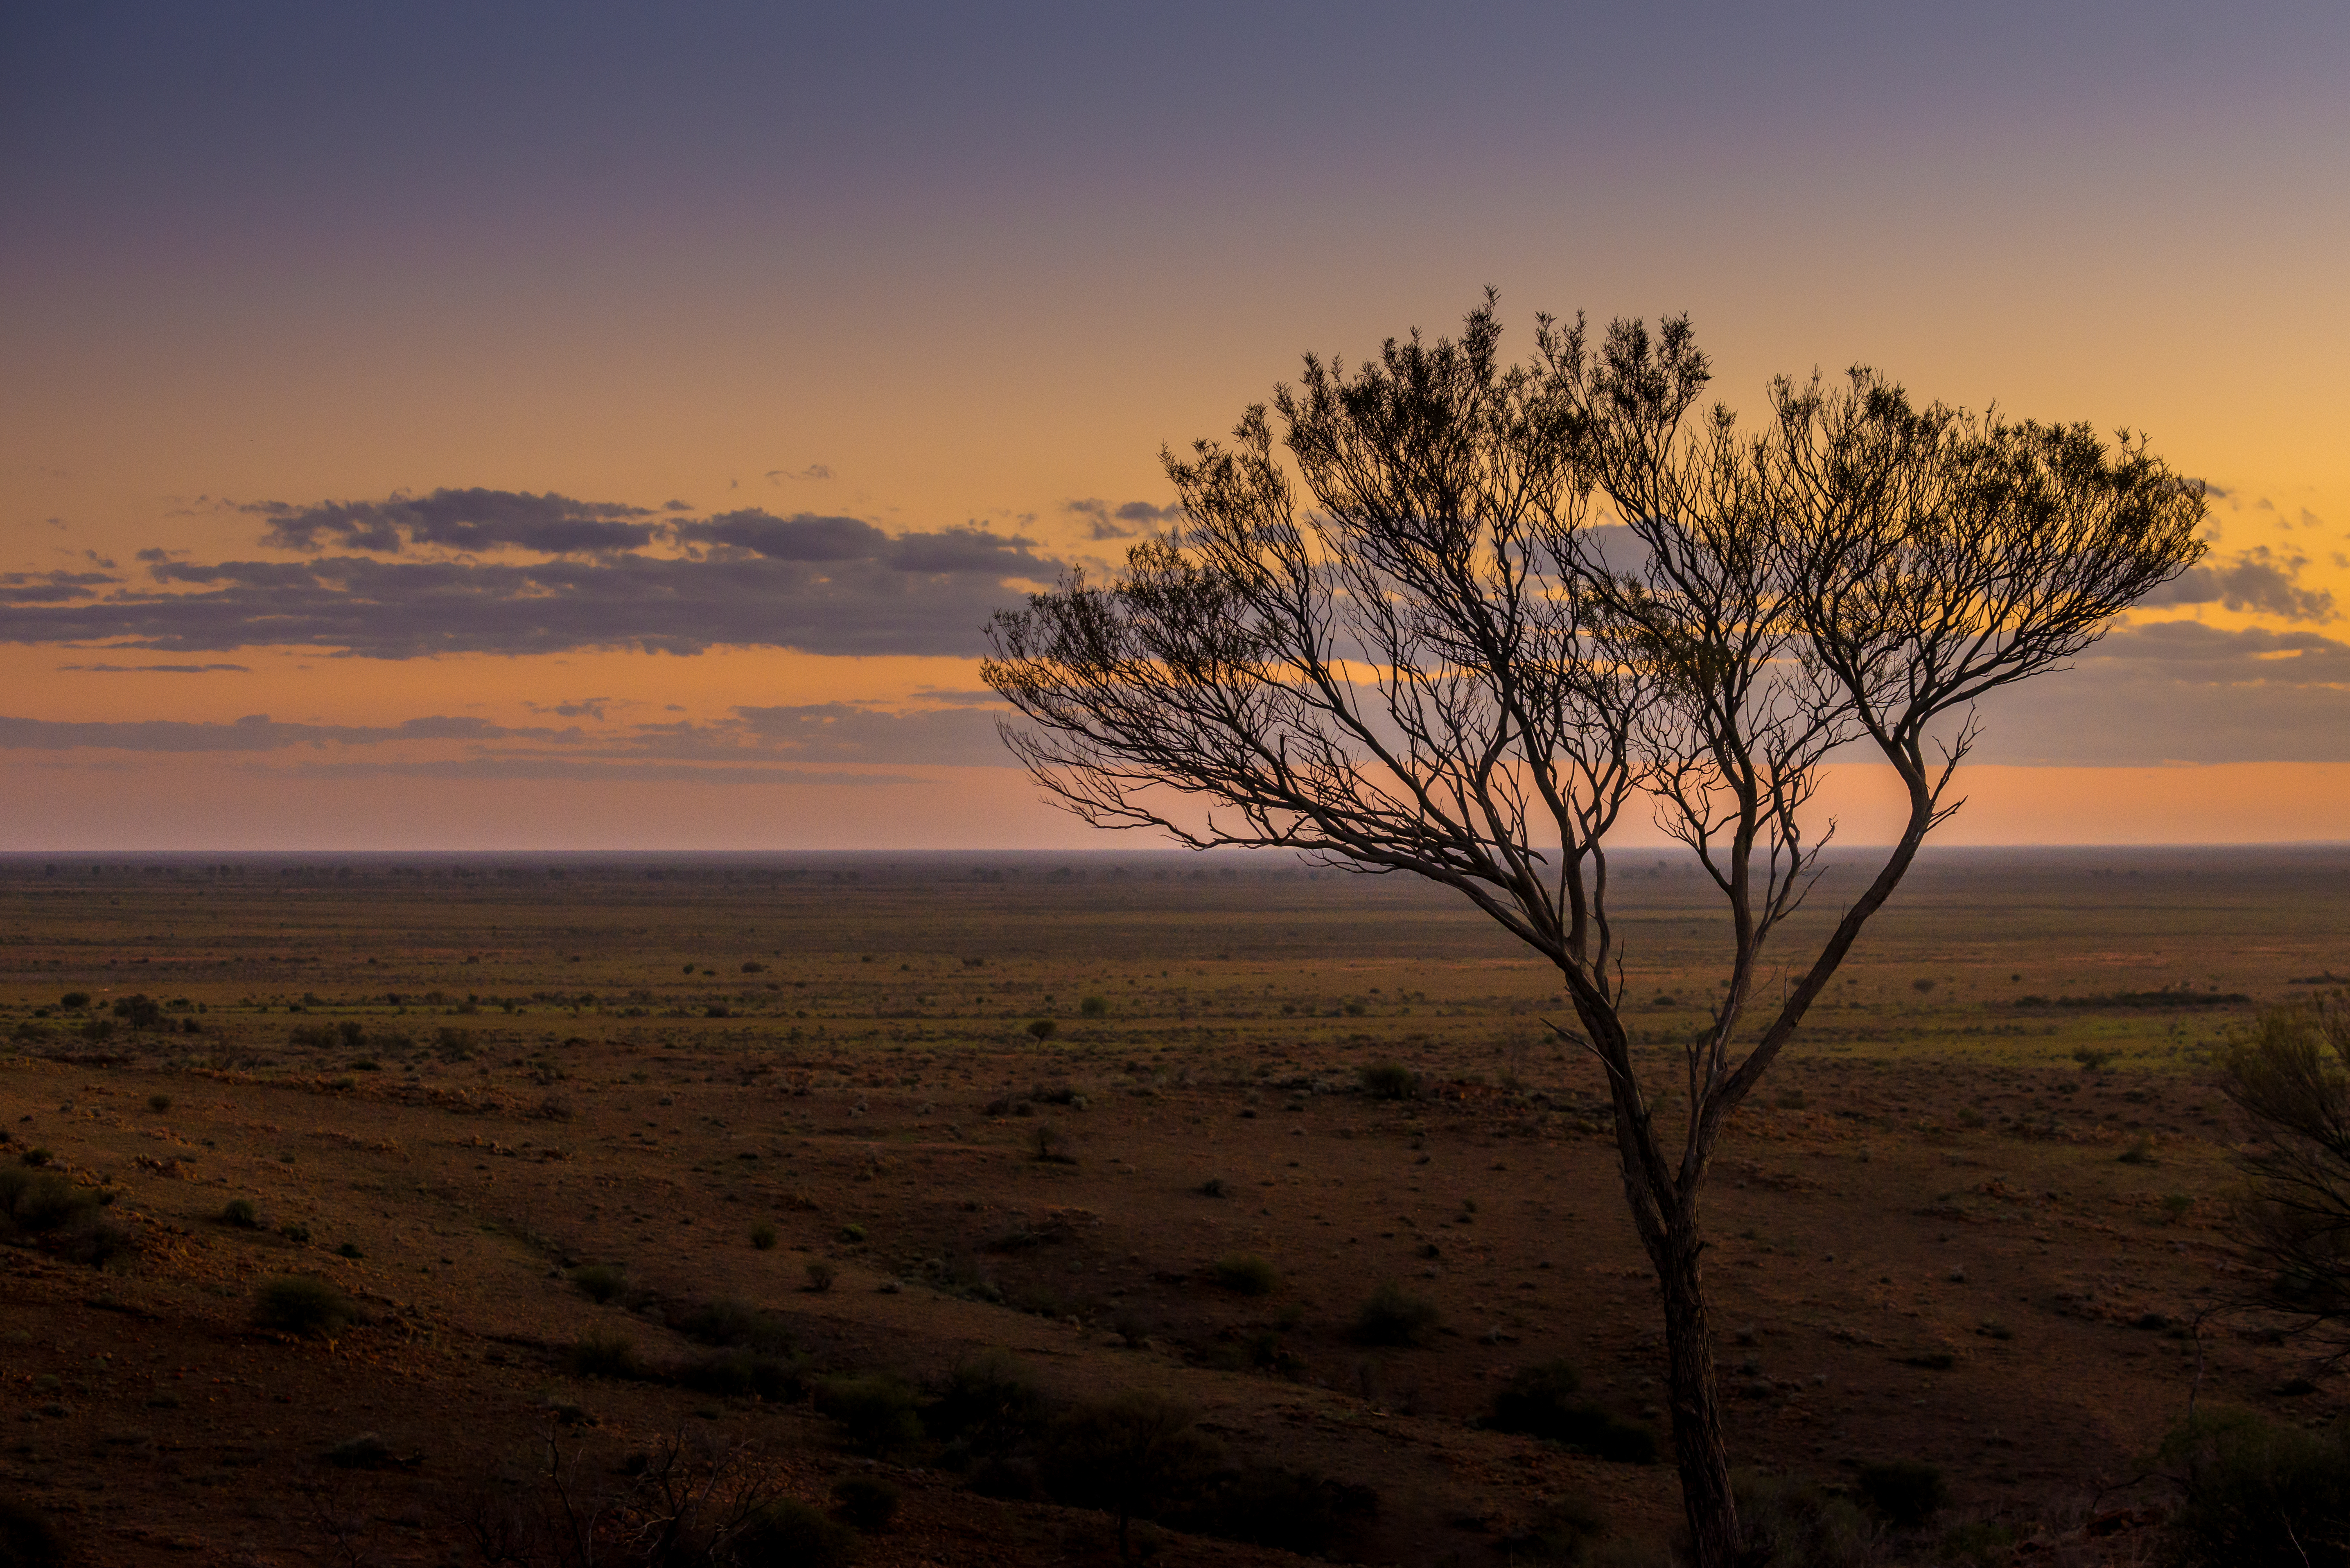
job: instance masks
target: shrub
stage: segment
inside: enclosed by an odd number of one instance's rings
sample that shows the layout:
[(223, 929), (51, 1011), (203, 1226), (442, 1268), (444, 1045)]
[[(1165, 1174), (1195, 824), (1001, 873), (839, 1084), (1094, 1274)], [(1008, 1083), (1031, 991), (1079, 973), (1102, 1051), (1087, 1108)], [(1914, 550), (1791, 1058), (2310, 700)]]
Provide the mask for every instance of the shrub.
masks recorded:
[(1039, 1044), (1048, 1039), (1056, 1032), (1056, 1022), (1050, 1018), (1040, 1018), (1031, 1021), (1025, 1027), (1025, 1032)]
[(1211, 1266), (1211, 1272), (1217, 1284), (1238, 1294), (1254, 1297), (1271, 1294), (1279, 1285), (1279, 1275), (1269, 1261), (1256, 1254), (1234, 1251), (1217, 1259)]
[(1220, 1199), (1229, 1195), (1230, 1189), (1229, 1184), (1222, 1178), (1210, 1178), (1201, 1184), (1198, 1189), (1201, 1195)]
[(1158, 1393), (1139, 1390), (1082, 1405), (1054, 1424), (1043, 1449), (1041, 1474), (1054, 1499), (1068, 1505), (1101, 1509), (1116, 1514), (1120, 1558), (1128, 1554), (1131, 1518), (1154, 1516), (1167, 1502), (1204, 1480), (1213, 1467), (1217, 1452), (1211, 1441), (1196, 1430), (1191, 1409)]
[(329, 1464), (344, 1469), (378, 1469), (392, 1461), (393, 1456), (390, 1446), (375, 1432), (366, 1432), (347, 1439), (326, 1449), (321, 1457)]
[(0, 1218), (7, 1222), (3, 1228), (34, 1235), (45, 1235), (62, 1231), (101, 1207), (104, 1200), (97, 1190), (78, 1186), (62, 1174), (42, 1170), (28, 1161), (28, 1167), (0, 1168)]
[(137, 1239), (129, 1228), (107, 1218), (94, 1207), (80, 1213), (67, 1229), (63, 1250), (73, 1261), (100, 1268), (117, 1257), (136, 1251)]
[(1030, 1137), (1034, 1158), (1040, 1162), (1075, 1164), (1075, 1158), (1067, 1152), (1070, 1141), (1066, 1134), (1053, 1122), (1045, 1121), (1038, 1124)]
[(863, 1243), (867, 1239), (867, 1234), (861, 1224), (850, 1223), (842, 1226), (837, 1233), (837, 1240), (845, 1245), (856, 1245)]
[(1105, 997), (1098, 995), (1087, 995), (1080, 1002), (1080, 1012), (1083, 1016), (1096, 1018), (1106, 1015), (1108, 1010), (1108, 1003)]
[(218, 1217), (219, 1222), (232, 1228), (249, 1230), (260, 1228), (261, 1220), (255, 1203), (247, 1199), (236, 1198), (224, 1204)]
[(1504, 1539), (1502, 1545), (1514, 1562), (1547, 1564), (1581, 1564), (1586, 1560), (1591, 1545), (1605, 1533), (1605, 1522), (1588, 1501), (1571, 1495), (1544, 1502), (1523, 1527)]
[(899, 1488), (875, 1477), (849, 1476), (836, 1482), (831, 1490), (836, 1508), (841, 1517), (860, 1532), (876, 1534), (888, 1527), (899, 1506), (900, 1495)]
[(807, 1503), (789, 1499), (770, 1502), (758, 1511), (734, 1538), (733, 1560), (745, 1564), (790, 1564), (794, 1568), (842, 1568), (855, 1560), (858, 1540), (854, 1532)]
[(645, 1377), (647, 1369), (638, 1356), (633, 1338), (625, 1334), (591, 1329), (576, 1340), (567, 1358), (571, 1370), (577, 1376), (624, 1380)]
[(608, 1303), (621, 1294), (627, 1284), (625, 1271), (619, 1264), (598, 1263), (581, 1266), (571, 1271), (570, 1280), (581, 1293), (598, 1304)]
[(753, 1225), (749, 1239), (755, 1249), (761, 1251), (772, 1250), (777, 1245), (779, 1238), (776, 1229), (772, 1223), (762, 1221)]
[(357, 1313), (348, 1300), (329, 1282), (311, 1276), (291, 1275), (266, 1280), (256, 1292), (253, 1312), (254, 1324), (264, 1330), (301, 1336), (331, 1335), (352, 1321)]
[(47, 1167), (55, 1158), (52, 1151), (44, 1146), (36, 1146), (26, 1150), (19, 1158), (22, 1165), (28, 1168), (38, 1168)]
[(827, 1378), (816, 1387), (815, 1401), (817, 1410), (841, 1427), (844, 1438), (857, 1451), (880, 1458), (919, 1442), (922, 1435), (915, 1391), (902, 1380), (887, 1374)]
[(1419, 1091), (1419, 1076), (1405, 1065), (1389, 1059), (1383, 1059), (1359, 1068), (1357, 1075), (1363, 1091), (1374, 1100), (1400, 1101), (1416, 1097)]
[(60, 999), (59, 1006), (68, 1011), (78, 1011), (88, 1007), (91, 999), (88, 993), (77, 991), (65, 993)]
[(146, 1102), (148, 1108), (152, 1112), (160, 1115), (172, 1110), (174, 1101), (169, 1094), (157, 1093), (150, 1096)]
[(336, 1255), (346, 1259), (356, 1260), (363, 1258), (366, 1254), (354, 1241), (345, 1241), (335, 1249)]
[(806, 1390), (806, 1364), (799, 1357), (736, 1349), (712, 1352), (688, 1360), (677, 1368), (674, 1381), (691, 1391), (724, 1397), (754, 1397), (768, 1403), (784, 1403), (797, 1399)]
[(810, 1258), (805, 1266), (807, 1291), (818, 1293), (828, 1292), (837, 1279), (837, 1268), (828, 1261), (821, 1258)]
[(1898, 1529), (1917, 1529), (1940, 1510), (1947, 1498), (1947, 1483), (1941, 1469), (1929, 1463), (1907, 1459), (1891, 1459), (1862, 1466), (1856, 1480), (1869, 1506)]
[(2084, 1046), (2072, 1051), (2071, 1056), (2085, 1072), (2095, 1072), (2101, 1070), (2118, 1054), (2113, 1050)]
[(13, 1500), (0, 1500), (0, 1563), (6, 1568), (62, 1568), (70, 1556), (64, 1540), (47, 1517), (27, 1504)]
[(2139, 1136), (2116, 1158), (2118, 1162), (2137, 1166), (2153, 1165), (2158, 1162), (2153, 1153), (2150, 1139), (2144, 1136)]
[(2338, 1568), (2347, 1560), (2340, 1543), (2350, 1535), (2350, 1445), (2340, 1433), (2311, 1431), (2271, 1422), (2250, 1411), (2223, 1409), (2199, 1413), (2191, 1423), (2174, 1431), (2162, 1448), (2163, 1458), (2179, 1468), (2185, 1503), (2170, 1522), (2174, 1558), (2185, 1568), (2209, 1568), (2253, 1563), (2320, 1563)]
[(1160, 1515), (1175, 1529), (1277, 1549), (1309, 1556), (1324, 1556), (1350, 1527), (1377, 1514), (1379, 1496), (1373, 1488), (1336, 1481), (1315, 1471), (1275, 1466), (1254, 1465), (1219, 1469), (1200, 1484), (1197, 1497)]
[(989, 1350), (956, 1364), (922, 1415), (923, 1424), (933, 1438), (942, 1441), (966, 1439), (975, 1447), (1001, 1451), (1031, 1432), (1041, 1419), (1045, 1399), (1024, 1366), (1014, 1355), (1001, 1350)]
[(1379, 1285), (1359, 1306), (1350, 1326), (1350, 1336), (1357, 1343), (1368, 1345), (1413, 1346), (1426, 1344), (1440, 1326), (1441, 1314), (1432, 1301), (1407, 1291), (1391, 1281)]
[(794, 1346), (794, 1337), (785, 1323), (778, 1314), (755, 1307), (740, 1298), (726, 1296), (698, 1304), (670, 1319), (673, 1328), (687, 1337), (703, 1345), (731, 1347), (744, 1346), (768, 1354), (786, 1352)]
[(1486, 1424), (1493, 1429), (1543, 1438), (1599, 1459), (1617, 1462), (1646, 1464), (1656, 1459), (1656, 1439), (1648, 1428), (1625, 1420), (1597, 1404), (1578, 1398), (1579, 1376), (1571, 1365), (1562, 1360), (1520, 1368), (1492, 1398)]
[(1874, 1558), (1870, 1530), (1859, 1510), (1847, 1501), (1829, 1495), (1816, 1486), (1797, 1478), (1756, 1476), (1742, 1472), (1733, 1476), (1733, 1491), (1742, 1525), (1747, 1536), (1748, 1562), (1773, 1568), (1868, 1568)]

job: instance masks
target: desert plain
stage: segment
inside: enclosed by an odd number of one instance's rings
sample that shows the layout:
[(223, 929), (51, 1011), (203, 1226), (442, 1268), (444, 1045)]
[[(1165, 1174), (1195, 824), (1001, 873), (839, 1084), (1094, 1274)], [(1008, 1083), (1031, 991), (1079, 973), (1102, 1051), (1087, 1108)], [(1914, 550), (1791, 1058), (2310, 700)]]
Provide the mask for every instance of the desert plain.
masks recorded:
[[(1055, 1412), (1134, 1392), (1191, 1416), (1187, 1453), (1225, 1478), (1220, 1501), (1134, 1524), (1128, 1550), (1169, 1563), (1664, 1562), (1679, 1520), (1673, 1469), (1494, 1428), (1494, 1397), (1521, 1369), (1566, 1361), (1610, 1431), (1664, 1434), (1656, 1295), (1624, 1211), (1602, 1088), (1549, 969), (1452, 894), (1262, 857), (1176, 856), (1116, 843), (1090, 856), (22, 857), (0, 862), (0, 1158), (65, 1180), (103, 1207), (0, 1248), (0, 1492), (93, 1563), (523, 1563), (555, 1489), (637, 1529), (660, 1487), (854, 1514), (857, 1560), (878, 1564), (1117, 1562), (1117, 1519), (1038, 1480), (1029, 1436)], [(1835, 1490), (1888, 1457), (1938, 1467), (1950, 1494), (1930, 1525), (1882, 1537), (1887, 1561), (2144, 1562), (2166, 1500), (2158, 1448), (2195, 1397), (2322, 1425), (2343, 1412), (2300, 1343), (2228, 1304), (2243, 1284), (2226, 1231), (2239, 1124), (2209, 1075), (2211, 1051), (2259, 1005), (2323, 993), (2350, 971), (2350, 851), (2087, 849), (1929, 855), (1876, 923), (1726, 1141), (1707, 1206), (1718, 1351), (1735, 1463)], [(1616, 858), (1630, 1014), (1659, 1082), (1721, 985), (1719, 907), (1681, 855)], [(1776, 950), (1794, 963), (1865, 873), (1843, 853)], [(1003, 1384), (1034, 1405), (1026, 1422), (940, 1410)]]

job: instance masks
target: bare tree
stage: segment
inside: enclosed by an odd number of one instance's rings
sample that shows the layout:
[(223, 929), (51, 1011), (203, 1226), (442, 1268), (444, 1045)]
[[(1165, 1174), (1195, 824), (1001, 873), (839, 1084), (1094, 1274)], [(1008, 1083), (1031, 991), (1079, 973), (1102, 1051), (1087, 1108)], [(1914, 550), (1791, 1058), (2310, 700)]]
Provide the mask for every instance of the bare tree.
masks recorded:
[[(1452, 888), (1557, 967), (1576, 1026), (1561, 1029), (1605, 1067), (1626, 1196), (1663, 1293), (1674, 1445), (1700, 1563), (1725, 1568), (1740, 1552), (1707, 1324), (1699, 1199), (1716, 1142), (1936, 826), (1957, 808), (1952, 773), (1975, 739), (1974, 700), (2078, 654), (2126, 608), (2198, 558), (2202, 486), (2176, 477), (2136, 439), (1915, 405), (1900, 388), (1863, 369), (1840, 384), (1775, 382), (1768, 419), (1750, 433), (1723, 408), (1690, 418), (1711, 376), (1686, 319), (1614, 323), (1600, 341), (1544, 317), (1527, 363), (1503, 364), (1491, 290), (1457, 341), (1392, 340), (1359, 369), (1307, 356), (1300, 382), (1246, 411), (1231, 438), (1162, 455), (1187, 521), (1136, 548), (1107, 587), (1076, 576), (992, 621), (984, 678), (1027, 722), (1004, 724), (1005, 740), (1050, 797), (1095, 826), (1155, 828), (1191, 846), (1282, 846), (1356, 872), (1416, 874)], [(1638, 801), (1695, 856), (1729, 912), (1728, 981), (1711, 1023), (1679, 1052), (1637, 1052), (1622, 1021), (1623, 950), (1610, 919), (1607, 837)], [(1798, 954), (1775, 1007), (1760, 1002), (1765, 950), (1822, 870), (1808, 812), (1833, 750), (1864, 743), (1898, 774), (1909, 807), (1900, 837), (1814, 954)]]

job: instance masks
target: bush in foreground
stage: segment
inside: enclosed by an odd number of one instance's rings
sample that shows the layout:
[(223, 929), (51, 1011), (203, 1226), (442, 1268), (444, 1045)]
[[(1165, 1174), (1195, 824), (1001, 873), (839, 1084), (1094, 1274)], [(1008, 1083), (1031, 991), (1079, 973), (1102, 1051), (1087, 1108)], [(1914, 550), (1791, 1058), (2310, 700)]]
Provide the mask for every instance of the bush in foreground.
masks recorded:
[(301, 1336), (330, 1336), (353, 1321), (357, 1313), (351, 1303), (328, 1282), (309, 1276), (291, 1275), (266, 1280), (256, 1292), (252, 1317), (255, 1326), (272, 1332)]
[(1629, 1463), (1651, 1463), (1657, 1455), (1654, 1436), (1645, 1428), (1627, 1422), (1596, 1403), (1580, 1398), (1579, 1376), (1570, 1363), (1554, 1361), (1519, 1369), (1492, 1399), (1486, 1423), (1492, 1429), (1542, 1438), (1602, 1459)]
[(817, 1410), (841, 1427), (844, 1438), (855, 1450), (874, 1457), (885, 1457), (919, 1442), (923, 1435), (914, 1390), (897, 1377), (883, 1373), (863, 1376), (827, 1378), (817, 1386), (814, 1396)]
[(840, 1568), (855, 1560), (858, 1544), (856, 1532), (809, 1504), (795, 1500), (784, 1500), (767, 1504), (736, 1535), (733, 1544), (733, 1561), (745, 1564), (789, 1565), (793, 1568)]
[(1271, 1294), (1279, 1285), (1279, 1274), (1269, 1261), (1256, 1253), (1234, 1252), (1219, 1258), (1210, 1267), (1216, 1284), (1237, 1294), (1254, 1297)]
[(1380, 1346), (1414, 1346), (1425, 1345), (1440, 1328), (1442, 1315), (1433, 1302), (1390, 1282), (1380, 1284), (1359, 1306), (1350, 1326), (1350, 1336), (1358, 1344)]
[(2336, 1568), (2350, 1564), (2350, 1442), (2338, 1433), (2311, 1431), (2270, 1421), (2249, 1410), (2206, 1411), (2171, 1435), (2161, 1454), (2177, 1467), (2186, 1501), (2171, 1521), (2171, 1556), (2183, 1568), (2220, 1568), (2224, 1565), (2276, 1563)]

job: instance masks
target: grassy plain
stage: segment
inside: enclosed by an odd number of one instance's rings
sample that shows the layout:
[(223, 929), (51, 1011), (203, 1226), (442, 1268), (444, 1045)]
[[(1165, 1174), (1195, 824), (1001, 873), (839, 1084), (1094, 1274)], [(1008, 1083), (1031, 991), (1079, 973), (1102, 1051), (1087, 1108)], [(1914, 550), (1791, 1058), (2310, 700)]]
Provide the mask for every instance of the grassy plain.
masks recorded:
[[(1229, 1467), (1325, 1478), (1315, 1547), (1342, 1560), (1477, 1563), (1542, 1560), (1582, 1508), (1628, 1563), (1670, 1536), (1678, 1506), (1669, 1465), (1611, 1463), (1476, 1424), (1515, 1369), (1564, 1357), (1618, 1425), (1662, 1429), (1653, 1292), (1623, 1213), (1596, 1070), (1547, 1027), (1565, 1019), (1549, 972), (1455, 898), (1412, 883), (1142, 852), (1089, 857), (0, 861), (0, 1151), (113, 1195), (114, 1256), (90, 1265), (60, 1245), (0, 1247), (0, 1491), (49, 1514), (93, 1562), (465, 1562), (494, 1477), (555, 1449), (595, 1478), (673, 1438), (816, 1504), (843, 1476), (886, 1476), (903, 1500), (862, 1561), (965, 1563), (1114, 1561), (1107, 1516), (1042, 1501), (981, 1441), (845, 1444), (839, 1376), (879, 1373), (930, 1390), (987, 1347), (1010, 1350), (1049, 1401), (1151, 1389), (1187, 1403)], [(2342, 1404), (2253, 1323), (2184, 1327), (2231, 1287), (2221, 1220), (2234, 1128), (2201, 1064), (2254, 1002), (2308, 993), (2350, 968), (2350, 852), (2118, 851), (1935, 857), (1915, 873), (1727, 1143), (1709, 1210), (1721, 1358), (1739, 1462), (1839, 1486), (1888, 1456), (1940, 1466), (1952, 1495), (1936, 1530), (1882, 1548), (1929, 1561), (1956, 1522), (1988, 1552), (2034, 1542), (2043, 1562), (2126, 1560), (2161, 1490), (2140, 1478), (2191, 1387), (2300, 1422), (2334, 1420)], [(1620, 932), (1642, 1040), (1662, 1067), (1718, 984), (1719, 922), (1699, 881), (1663, 856), (1619, 867)], [(356, 1314), (311, 1334), (260, 1326), (255, 1302), (286, 1275), (329, 1282)], [(1419, 1345), (1364, 1344), (1357, 1308), (1384, 1284), (1431, 1304), (1440, 1326)], [(1172, 1530), (1146, 1536), (1162, 1562), (1293, 1562), (1275, 1548)], [(1359, 1070), (1391, 1060), (1415, 1077), (1413, 1098), (1374, 1098)], [(1833, 918), (1850, 866), (1824, 879), (1802, 924)]]

